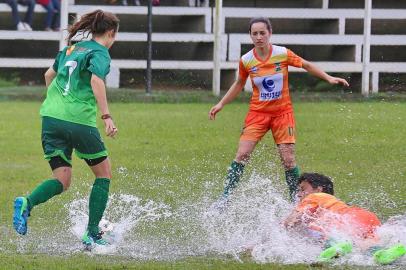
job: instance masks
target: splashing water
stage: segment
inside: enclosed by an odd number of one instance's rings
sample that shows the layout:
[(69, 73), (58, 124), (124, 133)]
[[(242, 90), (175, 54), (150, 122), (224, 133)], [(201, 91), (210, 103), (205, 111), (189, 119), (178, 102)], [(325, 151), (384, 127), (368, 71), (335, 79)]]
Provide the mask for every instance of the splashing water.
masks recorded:
[[(286, 231), (282, 223), (293, 207), (285, 198), (281, 191), (285, 188), (278, 179), (280, 177), (266, 178), (254, 172), (249, 178), (243, 181), (235, 193), (231, 196), (226, 209), (222, 213), (210, 207), (213, 202), (210, 192), (211, 183), (206, 183), (207, 192), (205, 196), (199, 200), (186, 202), (176, 209), (164, 204), (151, 201), (145, 202), (133, 195), (123, 194), (112, 194), (105, 218), (112, 222), (115, 228), (113, 232), (117, 235), (115, 247), (97, 252), (115, 254), (141, 259), (173, 260), (193, 256), (207, 255), (221, 257), (231, 257), (239, 260), (248, 254), (252, 260), (263, 263), (268, 262), (275, 262), (287, 264), (300, 263), (313, 263), (322, 250), (320, 244)], [(390, 220), (379, 229), (378, 234), (387, 245), (399, 243), (406, 244), (406, 217), (399, 216)], [(87, 221), (87, 202), (82, 198), (71, 203), (69, 207), (69, 215), (72, 225), (71, 230), (79, 238), (83, 232)], [(337, 260), (336, 264), (341, 263), (361, 265), (374, 265), (372, 257), (364, 254), (355, 248), (353, 253)], [(396, 263), (406, 265), (405, 258)]]
[[(144, 203), (136, 196), (125, 194), (112, 194), (109, 198), (109, 204), (107, 208), (106, 214), (104, 219), (109, 221), (114, 228), (114, 242), (111, 246), (99, 247), (94, 251), (97, 253), (113, 253), (117, 252), (117, 248), (125, 244), (124, 237), (132, 231), (134, 227), (136, 227), (139, 222), (154, 222), (163, 218), (167, 218), (171, 216), (170, 207), (164, 204), (159, 204), (152, 201), (151, 200)], [(78, 239), (81, 239), (87, 224), (88, 218), (88, 204), (86, 199), (79, 199), (72, 202), (68, 207), (69, 213), (69, 218), (72, 224), (71, 231)]]
[[(210, 181), (204, 183), (205, 192), (203, 196), (189, 201), (185, 201), (175, 208), (163, 203), (141, 199), (133, 194), (111, 194), (104, 217), (114, 225), (115, 244), (107, 248), (94, 250), (93, 252), (145, 260), (172, 260), (195, 256), (208, 256), (243, 260), (248, 257), (253, 261), (262, 263), (271, 262), (287, 264), (314, 262), (322, 250), (320, 244), (285, 230), (283, 220), (293, 210), (293, 205), (286, 200), (286, 195), (282, 194), (286, 188), (278, 175), (265, 177), (254, 171), (251, 175), (245, 178), (235, 192), (231, 195), (225, 211), (220, 212), (211, 208), (214, 196), (211, 190), (214, 184)], [(78, 198), (66, 205), (67, 215), (65, 225), (68, 229), (65, 237), (59, 236), (57, 240), (38, 235), (46, 235), (36, 231), (18, 240), (17, 249), (21, 252), (26, 251), (26, 244), (32, 242), (40, 243), (29, 251), (44, 252), (50, 254), (79, 252), (83, 250), (80, 239), (87, 225), (88, 199)], [(387, 246), (399, 243), (406, 244), (406, 215), (390, 218), (378, 231), (378, 235)], [(355, 248), (353, 253), (336, 260), (334, 264), (374, 265), (372, 257), (363, 253)], [(406, 266), (406, 258), (402, 258), (395, 265)], [(46, 227), (46, 221), (42, 225)]]
[(244, 254), (244, 251), (250, 251), (253, 260), (260, 262), (297, 263), (310, 262), (310, 258), (315, 258), (322, 249), (316, 245), (311, 246), (303, 240), (292, 236), (285, 229), (282, 223), (285, 217), (289, 214), (293, 207), (283, 196), (280, 188), (276, 188), (277, 184), (273, 183), (275, 179), (268, 179), (253, 173), (246, 183), (243, 183), (238, 191), (233, 196), (225, 212), (220, 215), (212, 215), (211, 219), (207, 219), (206, 223), (208, 236), (211, 241), (210, 249), (214, 250), (219, 253), (224, 253), (233, 255), (238, 259), (240, 253)]

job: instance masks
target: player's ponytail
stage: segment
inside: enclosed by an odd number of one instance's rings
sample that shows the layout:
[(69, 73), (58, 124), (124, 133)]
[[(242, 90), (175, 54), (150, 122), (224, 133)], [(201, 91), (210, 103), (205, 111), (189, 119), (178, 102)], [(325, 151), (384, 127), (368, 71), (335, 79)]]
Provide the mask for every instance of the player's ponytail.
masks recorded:
[(91, 33), (93, 37), (94, 36), (102, 35), (106, 32), (111, 30), (118, 31), (119, 23), (119, 19), (112, 13), (100, 10), (96, 10), (86, 14), (81, 17), (79, 21), (75, 22), (68, 30), (69, 34), (67, 40), (70, 46), (72, 38), (78, 34), (83, 37), (80, 39), (87, 38)]

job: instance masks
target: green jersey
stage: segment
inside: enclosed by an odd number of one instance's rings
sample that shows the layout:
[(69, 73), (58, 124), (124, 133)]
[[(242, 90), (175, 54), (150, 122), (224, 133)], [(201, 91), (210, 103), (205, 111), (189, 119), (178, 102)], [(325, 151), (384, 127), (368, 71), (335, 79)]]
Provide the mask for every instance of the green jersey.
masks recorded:
[(40, 115), (52, 117), (58, 119), (80, 124), (96, 127), (96, 122), (97, 106), (90, 82), (92, 74), (94, 74), (103, 80), (109, 72), (111, 59), (107, 48), (93, 40), (89, 41), (83, 41), (71, 46), (65, 47), (56, 57), (53, 67), (57, 75), (47, 89), (47, 96), (40, 109)]

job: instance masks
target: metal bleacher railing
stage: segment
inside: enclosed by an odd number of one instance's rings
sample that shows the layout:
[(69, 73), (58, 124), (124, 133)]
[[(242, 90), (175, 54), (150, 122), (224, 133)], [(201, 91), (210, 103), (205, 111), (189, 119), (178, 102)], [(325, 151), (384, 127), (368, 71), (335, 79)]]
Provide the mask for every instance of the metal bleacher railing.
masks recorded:
[[(345, 25), (347, 19), (364, 19), (364, 9), (328, 9), (326, 4), (323, 8), (317, 9), (313, 8), (303, 9), (292, 8), (288, 9), (268, 8), (245, 8), (243, 12), (238, 12), (238, 8), (224, 8), (224, 16), (223, 20), (235, 17), (240, 18), (244, 17), (249, 18), (256, 16), (265, 16), (275, 19), (279, 18), (304, 19), (338, 19), (338, 34), (276, 34), (271, 37), (274, 44), (295, 45), (351, 45), (355, 46), (355, 50), (354, 61), (348, 62), (317, 62), (318, 65), (328, 72), (339, 72), (358, 73), (362, 72), (362, 57), (363, 35), (357, 35), (345, 34)], [(406, 62), (370, 62), (370, 68), (372, 75), (372, 93), (378, 92), (379, 86), (379, 72), (394, 73), (406, 73)], [(229, 38), (228, 61), (237, 61), (241, 54), (241, 44), (251, 44), (250, 37), (245, 34), (230, 34)], [(371, 45), (406, 45), (406, 35), (371, 35)], [(406, 10), (402, 9), (374, 9), (372, 12), (372, 19), (406, 19)], [(303, 71), (303, 70), (292, 67), (292, 71)]]
[[(364, 13), (363, 9), (328, 9), (328, 1), (324, 0), (321, 8), (240, 8), (224, 7), (222, 12), (221, 65), (221, 70), (236, 70), (242, 47), (251, 42), (248, 34), (236, 33), (225, 33), (225, 26), (228, 19), (239, 18), (246, 19), (259, 16), (269, 17), (273, 19), (333, 19), (338, 21), (337, 33), (331, 34), (276, 34), (272, 36), (272, 42), (276, 44), (291, 45), (347, 45), (354, 46), (353, 54), (350, 61), (320, 61), (315, 63), (328, 72), (339, 72), (358, 73), (362, 72), (362, 56), (363, 34), (345, 34), (347, 19), (363, 19)], [(190, 32), (186, 33), (152, 33), (152, 42), (186, 42), (213, 43), (214, 37), (212, 31), (213, 9), (208, 7), (167, 7), (161, 6), (153, 8), (153, 15), (178, 16), (199, 16), (204, 18), (203, 33)], [(79, 16), (85, 13), (98, 8), (118, 14), (147, 15), (147, 7), (131, 6), (81, 5), (75, 4), (75, 1), (62, 1), (61, 20), (61, 29), (66, 29), (68, 25), (68, 14)], [(2, 30), (0, 34), (0, 40), (29, 40), (60, 41), (60, 47), (65, 46), (66, 31), (56, 32), (47, 32), (41, 31), (25, 32)], [(152, 69), (168, 69), (179, 70), (183, 69), (204, 70), (213, 70), (213, 62), (209, 60), (196, 61), (192, 60), (152, 60)], [(379, 73), (406, 73), (406, 62), (370, 62), (370, 69), (372, 76), (372, 91), (377, 92), (379, 88)], [(146, 69), (146, 60), (124, 59), (112, 59), (112, 70), (107, 82), (110, 87), (119, 87), (120, 69)], [(53, 59), (39, 58), (12, 58), (2, 57), (0, 61), (0, 68), (15, 68), (19, 67), (34, 68), (46, 68), (52, 64)], [(406, 46), (406, 35), (380, 35), (372, 34), (371, 39), (371, 45)], [(372, 9), (372, 19), (406, 20), (406, 9)], [(123, 32), (118, 32), (117, 41), (145, 42), (147, 38), (147, 33)], [(5, 4), (0, 4), (0, 12), (9, 12), (10, 8)], [(38, 4), (35, 11), (40, 13), (46, 11)], [(299, 72), (302, 70), (293, 68), (292, 72)]]

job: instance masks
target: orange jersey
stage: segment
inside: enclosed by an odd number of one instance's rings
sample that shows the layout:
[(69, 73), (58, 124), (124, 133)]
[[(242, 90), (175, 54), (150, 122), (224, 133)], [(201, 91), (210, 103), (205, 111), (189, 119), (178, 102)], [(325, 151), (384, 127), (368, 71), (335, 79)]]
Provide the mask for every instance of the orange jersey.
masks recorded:
[(268, 58), (263, 61), (257, 56), (255, 48), (250, 51), (241, 57), (239, 64), (239, 76), (244, 80), (250, 77), (253, 88), (253, 93), (250, 104), (250, 110), (264, 113), (268, 113), (274, 116), (285, 114), (293, 111), (289, 92), (288, 81), (288, 66), (302, 67), (302, 58), (293, 53), (292, 51), (284, 47), (272, 45)]
[(375, 229), (381, 225), (379, 220), (375, 214), (362, 208), (349, 206), (332, 195), (325, 193), (314, 193), (305, 197), (299, 204), (296, 209), (298, 211), (304, 213), (304, 221), (309, 228), (321, 231), (328, 235), (332, 232), (342, 232), (354, 237), (363, 239), (375, 237)]
[(339, 200), (335, 196), (325, 193), (312, 193), (305, 197), (298, 205), (296, 209), (300, 212), (314, 213), (319, 210), (324, 209), (322, 210), (327, 210), (334, 213), (342, 214), (348, 211), (348, 209), (351, 207)]

